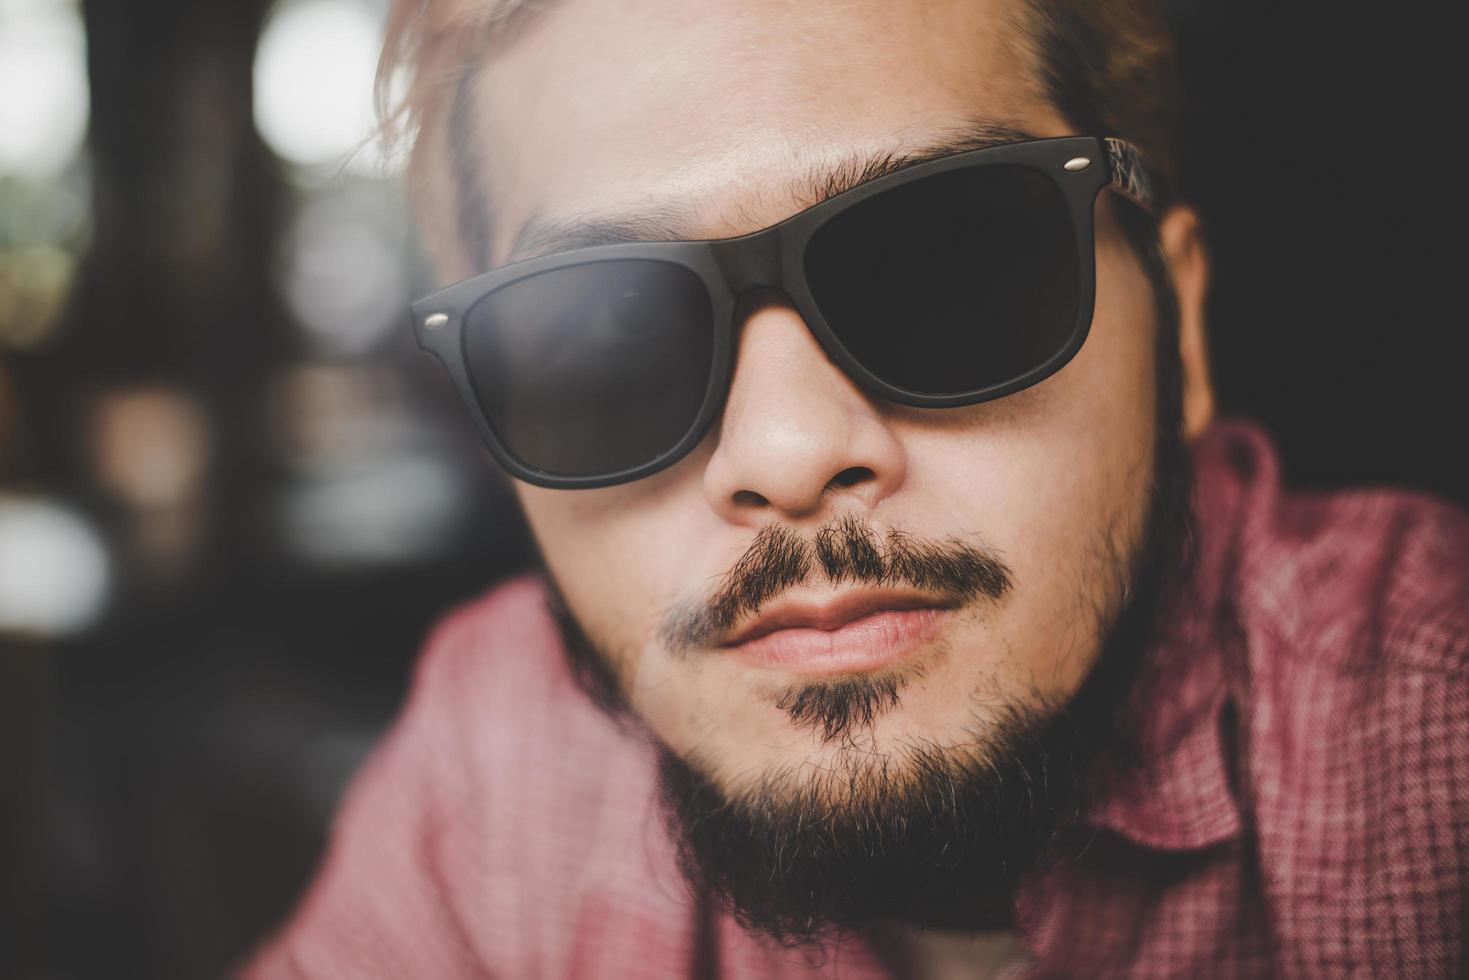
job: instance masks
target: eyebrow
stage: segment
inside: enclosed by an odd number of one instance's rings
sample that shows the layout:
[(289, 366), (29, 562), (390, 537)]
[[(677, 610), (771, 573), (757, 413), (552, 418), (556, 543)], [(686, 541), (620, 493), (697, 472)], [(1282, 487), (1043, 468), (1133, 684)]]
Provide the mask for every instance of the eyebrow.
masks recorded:
[(504, 264), (575, 249), (618, 243), (686, 240), (692, 238), (688, 213), (671, 205), (645, 205), (596, 216), (577, 216), (561, 217), (533, 215), (523, 223), (512, 242)]
[[(518, 228), (503, 264), (586, 247), (631, 242), (697, 240), (702, 237), (695, 232), (692, 203), (657, 202), (630, 206), (609, 212), (560, 216), (533, 214)], [(802, 210), (867, 182), (928, 161), (959, 153), (1037, 138), (1034, 134), (1012, 125), (989, 119), (978, 119), (910, 147), (894, 148), (817, 165), (797, 177), (791, 184)], [(457, 155), (462, 166), (454, 168), (461, 187), (460, 201), (462, 210), (480, 211), (485, 203), (471, 166), (466, 166), (471, 156), (466, 146)], [(478, 236), (483, 268), (489, 265), (487, 238)]]
[[(548, 216), (533, 214), (520, 227), (507, 254), (506, 264), (534, 257), (600, 245), (633, 242), (694, 240), (702, 238), (694, 229), (692, 204), (654, 203), (590, 215)], [(911, 148), (885, 150), (812, 167), (793, 181), (800, 211), (870, 181), (928, 161), (959, 153), (1035, 138), (1021, 129), (985, 120)]]

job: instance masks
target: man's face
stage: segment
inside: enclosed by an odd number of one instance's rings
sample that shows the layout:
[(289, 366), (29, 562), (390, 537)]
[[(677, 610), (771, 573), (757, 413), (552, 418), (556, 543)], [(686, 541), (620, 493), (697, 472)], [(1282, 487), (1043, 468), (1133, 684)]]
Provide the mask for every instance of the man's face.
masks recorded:
[[(1127, 589), (1147, 521), (1157, 433), (1154, 296), (1105, 193), (1097, 206), (1097, 299), (1090, 336), (1074, 360), (1046, 381), (1009, 397), (965, 408), (919, 409), (885, 403), (855, 386), (825, 354), (796, 312), (778, 294), (763, 295), (745, 308), (728, 406), (700, 447), (671, 468), (633, 483), (591, 491), (516, 487), (542, 553), (572, 613), (610, 668), (626, 701), (660, 740), (727, 794), (738, 795), (778, 775), (787, 790), (820, 787), (841, 807), (861, 780), (847, 778), (913, 749), (983, 752), (976, 735), (1071, 697), (1090, 670)], [(528, 17), (492, 51), (476, 87), (476, 144), (486, 177), (493, 265), (506, 263), (519, 230), (529, 219), (592, 219), (644, 207), (677, 216), (678, 238), (718, 238), (765, 228), (814, 202), (809, 174), (920, 147), (991, 121), (1047, 137), (1075, 132), (1044, 100), (1012, 18), (1019, 12), (1002, 0), (853, 0), (691, 4), (684, 0), (572, 0)], [(899, 576), (826, 575), (819, 561), (793, 582), (768, 579), (726, 630), (678, 631), (756, 563), (769, 558), (772, 535), (800, 549), (823, 530), (840, 544), (866, 535), (884, 555), (900, 540), (979, 563), (1004, 579), (999, 587), (935, 591)], [(855, 713), (841, 691), (878, 690)], [(753, 624), (765, 637), (740, 644)]]

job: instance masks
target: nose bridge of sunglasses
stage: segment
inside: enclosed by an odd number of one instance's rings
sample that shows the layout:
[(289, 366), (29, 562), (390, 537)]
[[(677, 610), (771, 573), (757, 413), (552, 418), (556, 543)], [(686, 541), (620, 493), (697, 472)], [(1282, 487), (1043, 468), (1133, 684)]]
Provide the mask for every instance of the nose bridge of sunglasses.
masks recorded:
[(756, 311), (772, 305), (785, 305), (794, 308), (796, 304), (787, 288), (783, 249), (785, 244), (782, 226), (777, 225), (751, 234), (731, 239), (718, 240), (710, 243), (715, 261), (724, 279), (732, 304), (732, 319), (737, 328)]
[(735, 238), (719, 240), (710, 243), (711, 250), (732, 297), (737, 300), (750, 291), (765, 288), (782, 289), (783, 281), (781, 228), (777, 226)]

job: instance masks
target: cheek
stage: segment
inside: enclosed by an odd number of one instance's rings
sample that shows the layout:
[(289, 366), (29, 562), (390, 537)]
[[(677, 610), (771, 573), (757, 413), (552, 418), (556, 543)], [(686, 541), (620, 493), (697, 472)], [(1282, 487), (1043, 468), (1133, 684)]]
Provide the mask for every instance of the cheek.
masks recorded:
[(1000, 553), (1015, 574), (1017, 588), (1011, 599), (1006, 630), (1018, 653), (1038, 670), (1050, 665), (1094, 633), (1096, 610), (1113, 607), (1129, 559), (1141, 542), (1150, 497), (1156, 436), (1155, 315), (1150, 285), (1130, 252), (1101, 242), (1098, 249), (1098, 293), (1092, 326), (1083, 348), (1063, 370), (1030, 390), (950, 415), (924, 415), (905, 420), (910, 485), (922, 489), (921, 520), (925, 530), (969, 528)]
[(721, 533), (699, 490), (696, 461), (693, 457), (662, 473), (634, 484), (595, 490), (556, 491), (519, 484), (516, 491), (547, 566), (581, 624), (622, 675), (634, 666), (631, 662), (650, 642), (670, 605), (727, 568), (740, 556), (738, 550), (726, 554), (711, 543), (735, 538)]
[(716, 718), (725, 718), (729, 731), (741, 732), (750, 721), (742, 710), (727, 718), (729, 684), (710, 679), (705, 665), (670, 656), (657, 638), (664, 617), (675, 602), (705, 589), (739, 560), (749, 540), (719, 525), (700, 494), (696, 466), (679, 464), (665, 473), (626, 487), (567, 492), (520, 486), (517, 491), (543, 557), (583, 629), (609, 664), (634, 711), (665, 741), (674, 746), (693, 745)]

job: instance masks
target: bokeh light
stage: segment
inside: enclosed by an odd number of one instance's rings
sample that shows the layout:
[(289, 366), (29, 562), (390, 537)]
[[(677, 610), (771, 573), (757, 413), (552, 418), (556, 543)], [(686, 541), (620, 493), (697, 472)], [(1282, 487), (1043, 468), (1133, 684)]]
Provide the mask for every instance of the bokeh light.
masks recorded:
[(309, 195), (294, 216), (281, 250), (278, 278), (287, 305), (316, 349), (327, 356), (358, 356), (378, 346), (395, 330), (403, 330), (410, 289), (406, 261), (408, 216), (401, 200), (374, 183), (358, 180)]
[(42, 498), (0, 497), (0, 633), (50, 638), (78, 633), (94, 623), (105, 607), (110, 581), (109, 558), (97, 530), (76, 513)]
[(76, 154), (87, 129), (89, 109), (85, 30), (75, 3), (68, 0), (0, 0), (0, 173), (38, 179), (50, 176), (66, 165)]
[(275, 515), (278, 540), (298, 560), (316, 567), (363, 568), (425, 562), (451, 552), (475, 507), (471, 483), (446, 453), (435, 424), (414, 411), (401, 377), (380, 367), (350, 364), (297, 365), (276, 378), (272, 393), (273, 430), (292, 478), (282, 489)]
[(370, 5), (360, 0), (283, 0), (270, 14), (258, 46), (254, 66), (254, 112), (256, 127), (270, 147), (282, 158), (307, 170), (343, 167), (354, 172), (382, 173), (388, 163), (373, 139), (374, 113), (371, 95), (382, 31), (381, 19)]
[(46, 339), (58, 322), (74, 277), (75, 261), (68, 251), (49, 245), (0, 249), (0, 347), (23, 349), (37, 346)]
[(108, 393), (98, 400), (91, 417), (89, 450), (95, 484), (139, 512), (181, 507), (198, 495), (210, 455), (210, 436), (202, 405), (184, 393), (159, 386), (143, 386)]

